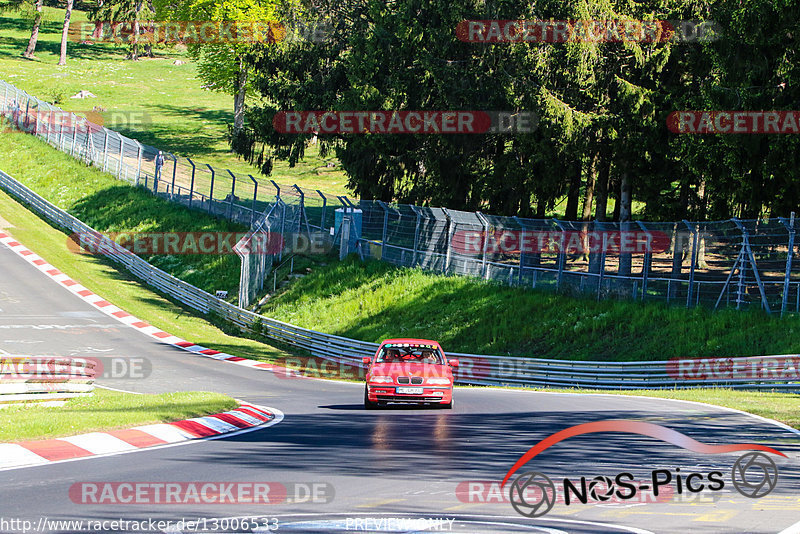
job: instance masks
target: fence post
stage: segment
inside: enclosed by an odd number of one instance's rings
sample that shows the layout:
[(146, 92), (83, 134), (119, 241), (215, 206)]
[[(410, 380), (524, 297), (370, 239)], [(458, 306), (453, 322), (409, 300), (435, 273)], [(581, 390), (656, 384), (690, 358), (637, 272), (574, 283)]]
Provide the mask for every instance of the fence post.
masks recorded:
[(636, 221), (638, 225), (647, 236), (647, 240), (648, 246), (643, 259), (642, 274), (642, 295), (641, 299), (644, 300), (646, 296), (650, 264), (652, 260), (652, 249), (651, 245), (652, 241), (652, 235), (641, 221)]
[(387, 205), (383, 201), (377, 200), (378, 205), (384, 211), (383, 224), (381, 238), (381, 257), (383, 259), (386, 248), (386, 243), (388, 227), (388, 220), (389, 210)]
[(256, 211), (256, 206), (258, 190), (258, 183), (256, 179), (252, 175), (248, 175), (251, 180), (253, 181), (254, 185), (254, 191), (251, 208), (251, 228), (254, 223), (254, 218)]
[(792, 265), (795, 234), (795, 228), (794, 224), (795, 218), (795, 212), (791, 212), (790, 217), (789, 224), (783, 223), (788, 227), (789, 233), (788, 248), (783, 289), (781, 312), (781, 316), (783, 316), (786, 310), (789, 290), (790, 277)]
[(604, 279), (605, 269), (606, 252), (608, 247), (607, 240), (607, 232), (603, 231), (602, 236), (602, 249), (600, 258), (599, 271), (599, 275), (597, 293), (597, 299), (600, 300), (601, 296), (602, 284)]
[(119, 162), (117, 175), (118, 179), (122, 179), (122, 174), (124, 154), (124, 138), (121, 134), (117, 133), (117, 135), (120, 141), (119, 158)]
[(481, 222), (483, 229), (484, 237), (482, 250), (481, 271), (481, 277), (486, 278), (487, 273), (488, 275), (487, 263), (488, 235), (489, 227), (488, 222), (485, 218), (481, 212), (474, 212)]
[(103, 156), (103, 160), (102, 171), (105, 172), (107, 167), (108, 151), (108, 136), (109, 138), (108, 130), (104, 127), (104, 133)]
[(340, 243), (339, 260), (342, 261), (349, 253), (350, 229), (350, 217), (347, 213), (347, 209), (346, 207), (342, 218), (340, 232)]
[(228, 169), (226, 169), (230, 175), (232, 179), (232, 184), (230, 196), (229, 200), (228, 219), (231, 219), (232, 215), (232, 207), (235, 195), (235, 191), (236, 179), (235, 175)]
[(557, 281), (556, 290), (559, 290), (562, 282), (566, 260), (567, 232), (561, 221), (553, 218), (553, 221), (559, 228), (561, 232), (559, 247), (558, 264)]
[(422, 217), (416, 206), (410, 205), (416, 216), (415, 232), (413, 250), (412, 263), (412, 267), (415, 267), (417, 263), (420, 226), (421, 221)]
[(323, 203), (321, 213), (320, 227), (321, 231), (325, 232), (325, 226), (324, 226), (326, 211), (327, 203), (327, 199), (323, 193), (319, 190), (315, 190), (321, 198)]
[(210, 164), (206, 164), (206, 168), (207, 167), (211, 173), (211, 177), (210, 190), (209, 198), (208, 213), (212, 212), (213, 197), (215, 177), (215, 172), (213, 168)]
[(444, 270), (445, 273), (449, 273), (450, 268), (452, 260), (452, 242), (453, 236), (455, 232), (455, 225), (451, 216), (446, 208), (442, 208), (443, 213), (444, 213), (447, 220), (447, 233), (446, 252)]
[(173, 160), (173, 167), (172, 180), (170, 192), (170, 196), (171, 200), (174, 197), (175, 191), (176, 176), (177, 166), (177, 158), (174, 154), (170, 154)]
[(693, 287), (695, 270), (695, 266), (697, 254), (699, 233), (697, 226), (693, 227), (688, 221), (684, 220), (682, 221), (693, 235), (691, 258), (691, 263), (689, 273), (689, 278), (686, 308), (690, 307), (693, 295)]
[(77, 131), (78, 127), (77, 125), (78, 121), (77, 120), (77, 116), (73, 113), (70, 114), (71, 119), (72, 133), (72, 138), (70, 150), (69, 154), (74, 157), (74, 152), (76, 144), (77, 138)]
[[(517, 278), (517, 282), (520, 286), (522, 282), (523, 267), (524, 261), (523, 261), (525, 252), (524, 248), (526, 241), (526, 228), (519, 217), (513, 215), (513, 219), (520, 225), (521, 231), (521, 236), (519, 240), (520, 248), (519, 266)], [(509, 280), (509, 285), (512, 285), (511, 278)], [(513, 273), (513, 266), (512, 271)]]
[(189, 196), (188, 202), (188, 206), (191, 210), (193, 199), (193, 195), (195, 179), (196, 170), (196, 166), (191, 159), (187, 157), (187, 162), (188, 160), (192, 167), (192, 172), (191, 176)]
[(143, 150), (141, 143), (134, 139), (133, 141), (137, 144), (137, 168), (135, 180), (135, 185), (138, 186), (139, 184), (142, 164)]

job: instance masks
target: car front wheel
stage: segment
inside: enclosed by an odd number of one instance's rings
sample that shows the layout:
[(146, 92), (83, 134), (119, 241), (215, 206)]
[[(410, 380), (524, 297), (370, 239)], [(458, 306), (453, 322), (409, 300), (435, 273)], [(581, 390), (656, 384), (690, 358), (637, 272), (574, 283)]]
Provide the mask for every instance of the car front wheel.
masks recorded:
[(364, 408), (368, 410), (375, 409), (377, 408), (378, 404), (375, 402), (370, 401), (368, 395), (368, 390), (367, 386), (365, 386), (364, 395)]

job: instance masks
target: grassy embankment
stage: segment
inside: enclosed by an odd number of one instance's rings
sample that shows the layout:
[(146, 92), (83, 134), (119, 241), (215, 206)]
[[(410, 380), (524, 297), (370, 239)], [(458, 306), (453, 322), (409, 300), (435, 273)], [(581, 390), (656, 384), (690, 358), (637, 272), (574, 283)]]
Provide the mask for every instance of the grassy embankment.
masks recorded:
[(97, 389), (92, 396), (70, 399), (62, 407), (49, 407), (26, 404), (11, 406), (0, 411), (0, 442), (7, 442), (54, 438), (95, 431), (103, 431), (147, 424), (176, 421), (230, 410), (239, 404), (233, 399), (221, 394), (206, 392), (185, 392), (156, 395), (140, 395)]

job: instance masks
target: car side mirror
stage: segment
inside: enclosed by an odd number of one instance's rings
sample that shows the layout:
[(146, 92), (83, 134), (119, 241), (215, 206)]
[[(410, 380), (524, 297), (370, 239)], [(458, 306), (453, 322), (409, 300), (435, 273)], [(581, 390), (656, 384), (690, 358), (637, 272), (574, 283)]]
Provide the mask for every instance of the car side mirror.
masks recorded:
[(363, 357), (362, 359), (362, 363), (366, 364), (370, 364), (372, 360), (372, 358), (370, 357)]
[(451, 359), (450, 358), (449, 363), (450, 366), (455, 368), (459, 366), (459, 361), (456, 359)]

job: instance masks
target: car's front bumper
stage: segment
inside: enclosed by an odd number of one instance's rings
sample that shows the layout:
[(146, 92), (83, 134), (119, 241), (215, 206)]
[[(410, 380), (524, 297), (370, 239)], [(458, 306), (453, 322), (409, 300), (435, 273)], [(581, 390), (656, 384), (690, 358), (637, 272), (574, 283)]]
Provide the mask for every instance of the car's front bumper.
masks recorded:
[(415, 393), (413, 394), (397, 392), (398, 388), (405, 388), (414, 386), (401, 386), (378, 384), (373, 385), (371, 383), (368, 387), (368, 397), (371, 402), (424, 403), (438, 403), (449, 404), (452, 399), (452, 387), (446, 386), (422, 386), (422, 393)]

